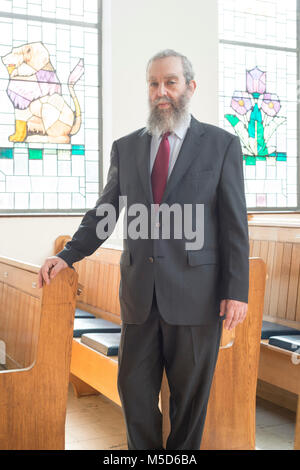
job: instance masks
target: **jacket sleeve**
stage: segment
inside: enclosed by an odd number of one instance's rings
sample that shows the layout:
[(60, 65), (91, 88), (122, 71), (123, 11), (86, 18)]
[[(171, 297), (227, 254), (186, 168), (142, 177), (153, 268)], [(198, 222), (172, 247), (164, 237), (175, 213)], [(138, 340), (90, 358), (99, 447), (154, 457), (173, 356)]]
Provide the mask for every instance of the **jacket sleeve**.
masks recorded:
[(82, 220), (77, 230), (70, 241), (66, 243), (65, 248), (56, 255), (66, 261), (69, 266), (87, 256), (91, 255), (111, 234), (115, 225), (111, 223), (109, 227), (111, 230), (108, 232), (106, 237), (99, 238), (96, 231), (97, 225), (108, 214), (101, 215), (97, 215), (97, 210), (101, 209), (104, 205), (109, 204), (113, 206), (116, 215), (115, 219), (115, 223), (119, 215), (119, 167), (118, 152), (116, 143), (114, 142), (111, 153), (111, 160), (108, 174), (107, 183), (104, 188), (100, 197), (97, 201), (95, 207), (87, 211)]
[(247, 213), (244, 184), (242, 151), (239, 138), (234, 136), (229, 145), (225, 154), (218, 189), (217, 199), (219, 226), (219, 244), (222, 264), (221, 273), (220, 299), (233, 299), (248, 303), (249, 279), (249, 242)]

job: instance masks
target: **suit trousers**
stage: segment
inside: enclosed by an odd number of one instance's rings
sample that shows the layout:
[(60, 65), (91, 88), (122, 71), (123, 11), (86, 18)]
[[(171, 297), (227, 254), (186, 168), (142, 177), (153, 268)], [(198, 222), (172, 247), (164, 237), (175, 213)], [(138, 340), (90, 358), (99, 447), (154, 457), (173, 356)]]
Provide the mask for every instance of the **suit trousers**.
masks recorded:
[(170, 416), (171, 430), (167, 440), (166, 450), (199, 450), (203, 431), (211, 385), (218, 355), (222, 326), (222, 317), (216, 318), (215, 323), (198, 326), (187, 326), (167, 324), (159, 313), (154, 290), (152, 307), (147, 319), (143, 324), (129, 324), (123, 323), (119, 350), (118, 389), (123, 409), (126, 427), (128, 446), (128, 450), (163, 449), (162, 436), (162, 415), (158, 406), (163, 370), (165, 368), (170, 390)]

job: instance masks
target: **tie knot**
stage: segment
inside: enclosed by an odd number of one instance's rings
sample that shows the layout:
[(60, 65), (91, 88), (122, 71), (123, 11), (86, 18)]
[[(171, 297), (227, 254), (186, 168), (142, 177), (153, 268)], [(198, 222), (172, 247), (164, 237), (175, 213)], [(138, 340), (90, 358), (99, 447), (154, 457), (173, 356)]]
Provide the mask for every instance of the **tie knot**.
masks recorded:
[(169, 132), (164, 133), (162, 137), (162, 139), (164, 139), (168, 138), (171, 133), (172, 132), (167, 131)]

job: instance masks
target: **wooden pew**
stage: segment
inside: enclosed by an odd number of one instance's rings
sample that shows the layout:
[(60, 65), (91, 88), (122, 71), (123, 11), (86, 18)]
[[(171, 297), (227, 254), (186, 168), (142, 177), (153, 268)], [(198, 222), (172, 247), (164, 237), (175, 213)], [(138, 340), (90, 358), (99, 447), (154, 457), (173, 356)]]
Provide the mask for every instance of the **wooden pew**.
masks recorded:
[[(284, 221), (280, 218), (266, 219), (262, 221), (254, 216), (249, 222), (250, 256), (259, 256), (265, 261), (267, 269), (267, 277), (263, 316), (264, 320), (291, 327), (300, 330), (300, 231), (299, 222)], [(294, 449), (300, 450), (300, 355), (268, 344), (268, 340), (261, 340), (257, 395), (267, 400), (296, 412), (296, 421), (294, 445)]]
[[(263, 302), (265, 281), (265, 266), (261, 259), (250, 259), (250, 282), (249, 309), (246, 322), (236, 328), (236, 338), (232, 337), (230, 332), (223, 330), (222, 339), (203, 437), (202, 448), (213, 449), (255, 449), (255, 396)], [(95, 315), (120, 324), (120, 307), (118, 297), (118, 290), (120, 277), (119, 262), (122, 251), (100, 247), (94, 254), (73, 265), (79, 276), (79, 281), (83, 286), (82, 294), (77, 298), (77, 307), (90, 312)], [(100, 392), (119, 405), (120, 401), (117, 388), (117, 376), (118, 368), (117, 357), (108, 357), (81, 343), (79, 338), (74, 338), (73, 343), (70, 379), (77, 397)], [(164, 424), (163, 429), (165, 439), (168, 429), (168, 386), (164, 375), (161, 397), (161, 406)], [(71, 237), (63, 236), (56, 240), (54, 253), (59, 252)]]
[(75, 301), (78, 277), (75, 271), (69, 268), (61, 272), (48, 286), (38, 289), (37, 284), (37, 274), (40, 267), (1, 257), (0, 262), (0, 336), (1, 346), (5, 345), (5, 356), (1, 358), (0, 383), (0, 450), (63, 450), (65, 438), (65, 421), (70, 365)]

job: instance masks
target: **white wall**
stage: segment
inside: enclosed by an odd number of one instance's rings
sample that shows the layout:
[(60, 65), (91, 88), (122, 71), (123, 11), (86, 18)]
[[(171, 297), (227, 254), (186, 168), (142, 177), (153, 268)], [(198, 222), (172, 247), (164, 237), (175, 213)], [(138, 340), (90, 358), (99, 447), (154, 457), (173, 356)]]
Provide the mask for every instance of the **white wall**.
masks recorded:
[(185, 2), (181, 0), (152, 0), (148, 2), (144, 0), (112, 0), (112, 86), (113, 92), (112, 103), (114, 112), (113, 127), (113, 137), (117, 137), (144, 126), (147, 113), (147, 94), (145, 68), (149, 58), (157, 52), (166, 48), (175, 49), (189, 57), (194, 67), (198, 88), (193, 100), (192, 111), (201, 120), (217, 123), (218, 111), (217, 85), (218, 73), (217, 1), (191, 0)]
[[(147, 100), (145, 74), (146, 63), (150, 57), (160, 50), (167, 48), (172, 48), (188, 56), (193, 64), (198, 86), (193, 99), (191, 110), (198, 119), (215, 124), (218, 123), (218, 43), (217, 20), (217, 0), (190, 0), (186, 2), (179, 0), (115, 0), (104, 0), (103, 49), (103, 92), (104, 126), (103, 140), (104, 152), (104, 174), (106, 179), (109, 162), (110, 147), (113, 140), (145, 125), (147, 113)], [(81, 217), (0, 217), (0, 256), (7, 256), (40, 265), (44, 258), (52, 254), (54, 238), (62, 234), (73, 234), (81, 221)], [(112, 239), (107, 245), (120, 247), (120, 241)]]

